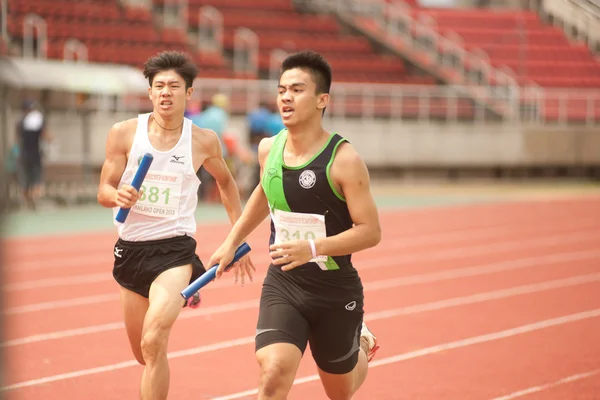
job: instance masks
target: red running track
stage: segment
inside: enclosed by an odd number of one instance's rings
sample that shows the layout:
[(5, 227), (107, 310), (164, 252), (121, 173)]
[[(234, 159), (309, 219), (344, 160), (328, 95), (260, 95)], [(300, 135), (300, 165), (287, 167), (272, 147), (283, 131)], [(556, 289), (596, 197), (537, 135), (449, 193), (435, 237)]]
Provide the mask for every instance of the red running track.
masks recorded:
[[(365, 285), (366, 320), (381, 342), (381, 349), (370, 367), (368, 379), (354, 398), (358, 400), (441, 399), (600, 399), (600, 199), (587, 197), (548, 201), (534, 201), (387, 212), (382, 212), (383, 238), (381, 245), (353, 257)], [(142, 368), (133, 361), (122, 325), (117, 287), (111, 277), (113, 234), (81, 234), (66, 236), (5, 240), (6, 265), (4, 269), (5, 327), (3, 349), (8, 360), (3, 393), (8, 400), (39, 399), (136, 399)], [(204, 288), (204, 306), (198, 310), (184, 310), (174, 328), (169, 350), (172, 379), (170, 399), (255, 399), (258, 371), (253, 352), (253, 339), (261, 281), (267, 265), (267, 226), (265, 222), (250, 239), (255, 263), (259, 269), (254, 283), (234, 287), (229, 276)], [(325, 399), (308, 348), (289, 399)], [(228, 232), (227, 225), (202, 226), (196, 237), (201, 258), (206, 259)]]

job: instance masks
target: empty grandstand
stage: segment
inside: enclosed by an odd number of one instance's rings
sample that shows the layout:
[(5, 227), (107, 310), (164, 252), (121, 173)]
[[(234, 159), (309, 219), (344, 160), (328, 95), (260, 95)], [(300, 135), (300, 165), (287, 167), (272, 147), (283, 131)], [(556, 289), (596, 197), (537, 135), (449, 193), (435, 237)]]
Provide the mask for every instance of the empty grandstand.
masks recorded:
[[(0, 0), (2, 7), (0, 50), (2, 54), (0, 80), (2, 150), (5, 155), (13, 142), (21, 100), (33, 97), (44, 106), (49, 127), (56, 139), (48, 155), (48, 181), (81, 189), (80, 181), (93, 182), (103, 157), (105, 135), (113, 122), (148, 110), (147, 85), (139, 70), (148, 56), (165, 49), (178, 49), (191, 53), (202, 69), (196, 83), (196, 98), (204, 103), (219, 91), (231, 98), (231, 132), (245, 141), (245, 115), (263, 101), (274, 102), (278, 64), (287, 53), (309, 48), (325, 54), (334, 69), (333, 101), (326, 115), (329, 123), (356, 144), (373, 170), (469, 172), (495, 174), (542, 172), (598, 176), (600, 165), (600, 9), (593, 0), (513, 0), (480, 2), (463, 0), (445, 1), (436, 7), (435, 1), (331, 0)], [(96, 189), (91, 185), (76, 196), (89, 197)]]

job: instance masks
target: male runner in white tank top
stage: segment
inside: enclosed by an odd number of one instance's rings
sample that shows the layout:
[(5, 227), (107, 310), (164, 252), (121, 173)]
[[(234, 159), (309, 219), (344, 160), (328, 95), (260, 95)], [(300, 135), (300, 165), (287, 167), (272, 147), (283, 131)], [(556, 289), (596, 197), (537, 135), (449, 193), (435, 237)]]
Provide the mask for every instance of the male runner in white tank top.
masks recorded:
[[(136, 118), (117, 123), (110, 130), (106, 144), (106, 157), (101, 174), (98, 198), (100, 204), (117, 212), (119, 207), (132, 208), (124, 224), (116, 223), (120, 237), (114, 247), (113, 277), (119, 283), (125, 324), (132, 351), (139, 363), (145, 366), (141, 382), (141, 399), (163, 400), (167, 398), (169, 386), (169, 368), (167, 358), (167, 344), (171, 328), (185, 303), (179, 294), (187, 285), (206, 271), (195, 252), (196, 243), (193, 237), (196, 231), (195, 211), (197, 204), (197, 193), (200, 182), (196, 174), (201, 165), (214, 177), (220, 191), (222, 200), (232, 225), (241, 215), (241, 204), (237, 186), (222, 157), (222, 146), (215, 132), (197, 127), (184, 116), (186, 101), (190, 100), (193, 90), (192, 84), (199, 70), (184, 54), (176, 52), (163, 52), (149, 59), (145, 64), (144, 73), (150, 84), (149, 95), (153, 105), (152, 113), (140, 115)], [(154, 159), (139, 194), (130, 184), (145, 153), (152, 153)], [(250, 278), (254, 267), (248, 257), (244, 257), (235, 269), (241, 271), (242, 284), (246, 272)]]

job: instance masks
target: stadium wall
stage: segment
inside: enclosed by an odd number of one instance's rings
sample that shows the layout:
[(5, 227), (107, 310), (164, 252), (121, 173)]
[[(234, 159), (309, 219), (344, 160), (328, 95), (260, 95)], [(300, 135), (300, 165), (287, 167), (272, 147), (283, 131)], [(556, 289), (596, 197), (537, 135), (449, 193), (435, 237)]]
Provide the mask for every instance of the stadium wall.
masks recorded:
[[(388, 172), (417, 172), (443, 174), (462, 173), (462, 174), (508, 176), (512, 174), (525, 175), (565, 175), (600, 176), (600, 136), (596, 128), (576, 125), (532, 125), (501, 123), (449, 123), (421, 122), (398, 119), (359, 119), (330, 117), (325, 120), (326, 128), (347, 137), (355, 146), (373, 171)], [(98, 171), (103, 161), (107, 134), (113, 123), (136, 116), (134, 112), (121, 112), (91, 111), (86, 114), (79, 112), (54, 111), (48, 113), (48, 128), (54, 137), (54, 142), (47, 150), (47, 162), (49, 173), (55, 167), (64, 167), (69, 165), (86, 166), (93, 175)], [(246, 144), (246, 118), (241, 116), (235, 116), (230, 119), (228, 131), (239, 139), (240, 143)], [(8, 126), (15, 127), (19, 112), (10, 112)], [(15, 140), (13, 131), (9, 143)]]
[[(456, 169), (475, 170), (537, 168), (572, 168), (600, 169), (600, 137), (596, 129), (576, 126), (531, 126), (507, 124), (472, 124), (466, 123), (446, 124), (426, 123), (397, 120), (355, 120), (343, 118), (327, 118), (325, 124), (326, 128), (347, 137), (356, 147), (371, 168), (382, 170), (413, 169)], [(55, 134), (56, 142), (49, 161), (56, 163), (77, 162), (84, 159), (84, 123), (81, 117), (55, 113), (49, 117), (49, 128)], [(89, 115), (90, 137), (90, 152), (85, 158), (97, 169), (104, 159), (105, 139), (113, 122), (132, 117), (132, 114), (119, 114), (93, 113)], [(245, 135), (247, 131), (245, 117), (233, 117), (230, 121), (228, 131), (237, 137), (242, 144), (247, 143)]]

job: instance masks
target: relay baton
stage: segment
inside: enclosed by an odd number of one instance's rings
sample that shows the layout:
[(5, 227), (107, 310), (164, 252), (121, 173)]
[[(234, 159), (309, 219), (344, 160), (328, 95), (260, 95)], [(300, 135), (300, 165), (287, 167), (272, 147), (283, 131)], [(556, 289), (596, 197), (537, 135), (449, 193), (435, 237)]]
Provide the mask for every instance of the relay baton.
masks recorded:
[[(220, 265), (216, 264), (194, 281), (186, 288), (181, 292), (181, 296), (187, 301), (191, 297), (203, 287), (215, 279), (217, 270)], [(238, 248), (235, 253), (232, 261), (225, 269), (226, 272), (232, 267), (234, 263), (238, 261), (245, 255), (250, 252), (251, 248), (248, 244), (244, 242)]]
[[(139, 192), (140, 188), (153, 161), (153, 157), (151, 153), (146, 153), (141, 160), (140, 164), (132, 181), (131, 185)], [(124, 223), (129, 213), (130, 209), (128, 208), (120, 208), (117, 214), (116, 219), (117, 222)]]

